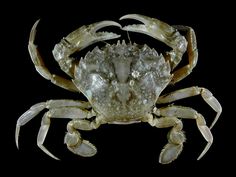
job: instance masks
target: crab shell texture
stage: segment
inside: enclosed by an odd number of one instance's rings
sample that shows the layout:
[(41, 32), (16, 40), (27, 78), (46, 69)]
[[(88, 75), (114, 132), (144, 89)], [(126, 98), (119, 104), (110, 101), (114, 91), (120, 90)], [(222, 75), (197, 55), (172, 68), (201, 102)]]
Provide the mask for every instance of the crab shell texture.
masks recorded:
[(121, 45), (119, 41), (117, 42), (119, 43), (111, 45), (107, 44), (104, 48), (100, 49), (97, 47), (90, 52), (87, 53), (83, 60), (82, 58), (75, 70), (75, 77), (74, 82), (78, 89), (87, 97), (93, 108), (96, 112), (104, 116), (107, 122), (136, 120), (144, 117), (152, 110), (161, 92), (167, 85), (171, 78), (169, 62), (166, 62), (162, 55), (159, 55), (155, 50), (150, 48), (146, 45), (127, 44), (123, 41)]

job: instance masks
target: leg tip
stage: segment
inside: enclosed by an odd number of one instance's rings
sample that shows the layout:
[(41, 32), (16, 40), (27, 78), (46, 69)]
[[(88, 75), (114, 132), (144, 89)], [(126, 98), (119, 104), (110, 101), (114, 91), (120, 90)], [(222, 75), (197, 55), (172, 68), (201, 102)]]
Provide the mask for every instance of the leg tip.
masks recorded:
[(162, 151), (159, 158), (159, 163), (164, 164), (168, 164), (175, 160), (181, 152), (183, 148), (183, 144), (178, 145), (172, 144), (167, 144)]
[(88, 141), (84, 140), (83, 140), (81, 144), (77, 144), (77, 145), (72, 147), (68, 146), (68, 149), (74, 153), (83, 157), (89, 157), (94, 156), (97, 152), (97, 150), (95, 146)]

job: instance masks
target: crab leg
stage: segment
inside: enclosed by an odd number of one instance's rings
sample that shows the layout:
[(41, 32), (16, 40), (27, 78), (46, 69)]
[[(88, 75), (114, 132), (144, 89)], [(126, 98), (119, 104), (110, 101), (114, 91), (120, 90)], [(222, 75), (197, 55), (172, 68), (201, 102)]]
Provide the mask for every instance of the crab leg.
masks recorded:
[(198, 158), (199, 161), (209, 149), (213, 142), (213, 137), (210, 130), (206, 125), (206, 124), (205, 120), (203, 116), (193, 109), (188, 107), (178, 106), (174, 106), (172, 105), (167, 107), (158, 109), (155, 108), (154, 110), (154, 114), (155, 114), (158, 116), (170, 116), (187, 119), (195, 119), (197, 124), (197, 126), (202, 135), (208, 143)]
[(75, 119), (69, 122), (67, 126), (68, 133), (66, 134), (65, 139), (65, 143), (66, 143), (69, 150), (74, 153), (81, 156), (86, 157), (90, 157), (96, 154), (97, 152), (97, 150), (95, 146), (88, 141), (81, 138), (80, 134), (77, 130), (77, 129), (82, 130), (91, 130), (96, 129), (102, 124), (107, 122), (105, 122), (101, 121), (104, 120), (100, 117), (98, 117), (93, 121), (92, 122), (87, 120)]
[[(188, 56), (188, 64), (180, 68), (173, 72), (173, 77), (171, 83), (173, 84), (183, 79), (191, 73), (193, 69), (196, 65), (198, 60), (198, 52), (196, 38), (194, 30), (191, 27), (185, 26), (176, 25), (172, 27), (174, 27), (179, 30), (188, 32), (187, 33), (186, 36), (186, 38), (188, 42), (187, 50)], [(172, 52), (167, 53), (166, 57), (167, 57), (169, 61), (173, 61), (174, 67), (179, 63), (174, 61), (176, 61), (172, 54), (175, 51), (170, 51)]]
[(103, 41), (118, 38), (121, 36), (111, 32), (96, 32), (100, 29), (104, 27), (111, 26), (115, 26), (121, 28), (120, 24), (117, 23), (113, 21), (102, 21), (87, 26), (83, 26), (74, 31), (61, 40), (62, 41), (54, 46), (53, 53), (54, 57), (59, 64), (62, 70), (70, 76), (73, 77), (75, 59), (70, 56), (72, 54), (77, 51), (79, 51), (85, 48), (90, 45), (100, 41)]
[(38, 135), (37, 141), (37, 145), (47, 154), (53, 158), (58, 159), (43, 146), (43, 143), (46, 137), (50, 124), (50, 118), (68, 118), (73, 119), (82, 118), (89, 118), (95, 115), (93, 111), (87, 111), (86, 109), (90, 108), (91, 107), (89, 103), (87, 102), (83, 102), (71, 100), (51, 100), (49, 101), (36, 104), (33, 106), (20, 117), (17, 122), (15, 135), (15, 139), (17, 147), (19, 147), (18, 144), (18, 139), (20, 131), (20, 127), (24, 125), (32, 119), (44, 109), (46, 108), (50, 110), (49, 111), (45, 113), (42, 119), (41, 126)]
[(183, 126), (182, 122), (178, 118), (171, 116), (166, 116), (158, 118), (151, 116), (147, 117), (149, 118), (145, 118), (141, 121), (146, 122), (147, 122), (152, 126), (154, 126), (158, 128), (162, 128), (173, 127), (168, 135), (168, 142), (164, 147), (160, 154), (159, 158), (159, 162), (163, 164), (167, 164), (172, 162), (172, 161), (176, 159), (181, 152), (183, 148), (183, 144), (185, 140), (185, 138), (184, 134), (182, 130)]
[(199, 87), (193, 86), (195, 87), (191, 87), (179, 90), (163, 95), (158, 98), (157, 104), (168, 103), (181, 99), (190, 97), (192, 96), (201, 95), (204, 100), (213, 110), (217, 112), (216, 116), (210, 127), (210, 129), (214, 126), (218, 119), (222, 111), (222, 108), (219, 102), (218, 101), (212, 94), (209, 90), (205, 88)]
[(29, 40), (28, 49), (32, 60), (38, 73), (43, 77), (48, 80), (49, 80), (54, 84), (65, 89), (75, 92), (78, 92), (78, 90), (75, 86), (71, 80), (68, 80), (54, 74), (51, 74), (49, 70), (47, 69), (39, 52), (36, 45), (34, 43), (36, 32), (36, 28), (39, 22), (39, 21), (40, 20), (36, 21), (31, 30)]
[[(187, 49), (189, 60), (189, 64), (178, 70), (173, 73), (174, 74), (173, 78), (171, 82), (173, 84), (181, 80), (191, 73), (192, 69), (196, 66), (198, 54), (196, 44), (196, 39), (195, 34), (192, 28), (184, 26), (171, 26), (157, 19), (141, 15), (135, 14), (131, 14), (123, 16), (119, 20), (127, 19), (131, 19), (138, 20), (144, 24), (133, 25), (129, 25), (122, 28), (124, 30), (134, 32), (142, 33), (150, 36), (158, 40), (163, 42), (167, 45), (171, 47), (173, 50), (165, 54), (165, 57), (170, 63), (172, 70), (178, 65), (181, 60), (183, 55)], [(187, 31), (187, 37), (188, 43), (186, 39), (176, 30), (179, 29), (183, 31)]]

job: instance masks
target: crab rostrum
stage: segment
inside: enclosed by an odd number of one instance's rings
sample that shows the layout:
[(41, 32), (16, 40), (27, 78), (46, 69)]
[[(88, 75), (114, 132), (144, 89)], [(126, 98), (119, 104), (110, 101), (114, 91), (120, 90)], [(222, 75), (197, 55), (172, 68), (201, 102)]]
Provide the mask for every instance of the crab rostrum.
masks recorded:
[[(190, 74), (192, 70), (196, 65), (198, 56), (195, 33), (191, 27), (183, 26), (172, 26), (153, 18), (135, 14), (128, 14), (119, 19), (133, 19), (141, 22), (144, 24), (130, 25), (123, 27), (116, 22), (110, 21), (104, 21), (81, 27), (62, 39), (60, 43), (56, 44), (53, 50), (53, 55), (63, 71), (71, 77), (71, 80), (65, 79), (61, 77), (50, 73), (48, 69), (46, 68), (34, 42), (38, 20), (31, 30), (28, 49), (32, 60), (39, 74), (53, 83), (61, 87), (84, 95), (89, 101), (67, 100), (51, 100), (35, 104), (18, 119), (16, 129), (16, 143), (18, 148), (18, 139), (20, 128), (28, 122), (44, 109), (49, 109), (43, 116), (41, 126), (38, 134), (37, 141), (38, 146), (47, 154), (53, 158), (58, 159), (44, 147), (43, 143), (49, 129), (51, 118), (66, 118), (71, 119), (67, 125), (67, 132), (64, 140), (69, 150), (78, 155), (88, 157), (95, 155), (97, 151), (95, 146), (88, 141), (82, 138), (78, 130), (93, 130), (106, 123), (113, 124), (126, 124), (142, 122), (146, 122), (155, 127), (160, 128), (172, 127), (168, 135), (168, 141), (161, 152), (159, 159), (160, 163), (165, 164), (169, 163), (176, 159), (183, 149), (183, 144), (185, 140), (185, 136), (182, 130), (183, 126), (181, 119), (194, 119), (199, 130), (207, 142), (207, 144), (205, 148), (198, 158), (199, 159), (207, 152), (213, 141), (213, 137), (210, 130), (214, 125), (220, 116), (222, 109), (220, 104), (210, 91), (204, 88), (195, 86), (179, 90), (163, 95), (162, 92), (169, 84), (173, 84), (178, 82)], [(96, 47), (79, 60), (72, 57), (72, 54), (85, 48), (90, 45), (102, 41), (118, 38), (121, 36), (114, 33), (106, 32), (97, 32), (97, 30), (109, 26), (117, 26), (122, 30), (141, 33), (148, 35), (164, 43), (173, 49), (162, 54), (158, 54), (156, 50), (151, 48), (146, 44), (127, 43), (118, 40), (116, 44), (107, 44), (103, 47)], [(162, 108), (161, 104), (168, 104), (180, 99), (191, 97), (199, 94), (211, 108), (217, 112), (215, 119), (209, 129), (203, 116), (195, 110), (189, 107), (180, 106), (171, 104)], [(188, 64), (182, 67), (176, 68), (186, 51), (188, 55)], [(184, 31), (187, 36), (182, 36), (178, 31)]]

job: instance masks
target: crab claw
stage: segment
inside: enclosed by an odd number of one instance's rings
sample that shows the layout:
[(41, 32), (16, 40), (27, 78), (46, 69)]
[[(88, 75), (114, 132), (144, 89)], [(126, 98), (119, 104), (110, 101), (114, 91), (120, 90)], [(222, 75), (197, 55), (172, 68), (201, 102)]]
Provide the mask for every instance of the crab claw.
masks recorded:
[(139, 24), (129, 25), (122, 28), (124, 30), (134, 32), (142, 33), (150, 36), (158, 40), (163, 42), (167, 45), (173, 48), (177, 48), (178, 47), (179, 39), (184, 40), (185, 40), (175, 28), (157, 19), (148, 17), (143, 15), (133, 14), (130, 14), (123, 16), (119, 19), (121, 20), (126, 19), (132, 19), (137, 20), (143, 23), (144, 24)]
[(102, 21), (100, 22), (94, 23), (90, 25), (84, 26), (81, 27), (71, 33), (65, 38), (64, 39), (70, 46), (76, 50), (80, 50), (94, 43), (101, 41), (113, 39), (121, 37), (120, 36), (120, 35), (110, 32), (96, 32), (103, 27), (114, 26), (121, 28), (121, 26), (119, 23), (112, 21)]

